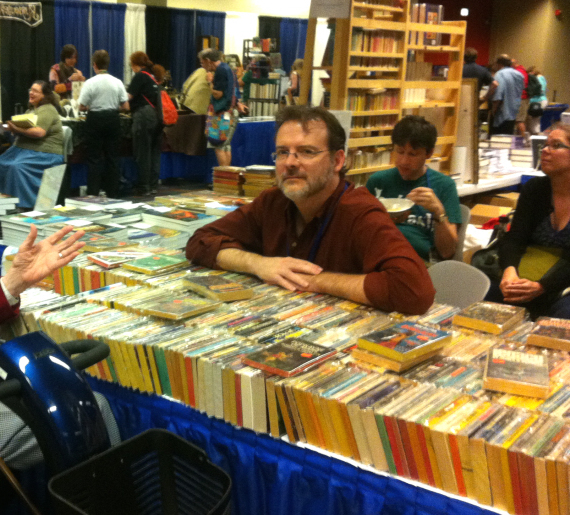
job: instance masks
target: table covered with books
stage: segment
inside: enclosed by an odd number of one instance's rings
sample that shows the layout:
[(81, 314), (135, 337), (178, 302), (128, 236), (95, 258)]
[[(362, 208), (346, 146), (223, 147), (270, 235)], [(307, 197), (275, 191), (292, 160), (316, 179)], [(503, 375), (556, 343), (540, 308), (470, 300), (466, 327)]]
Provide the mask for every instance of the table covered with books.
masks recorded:
[(22, 298), (21, 317), (12, 325), (15, 334), (41, 329), (58, 342), (79, 338), (99, 338), (110, 345), (111, 357), (88, 370), (93, 388), (108, 397), (124, 439), (153, 427), (166, 428), (205, 448), (211, 460), (232, 474), (234, 513), (364, 513), (487, 513), (486, 505), (513, 513), (567, 514), (569, 497), (570, 426), (566, 423), (570, 412), (570, 321), (551, 319), (529, 322), (522, 308), (482, 302), (463, 310), (436, 303), (425, 315), (412, 317), (379, 311), (327, 295), (287, 291), (242, 274), (214, 271), (190, 265), (178, 251), (134, 245), (125, 253), (116, 252), (121, 246), (98, 241), (54, 277), (54, 292), (27, 291)]
[[(211, 183), (212, 167), (218, 165), (212, 149), (206, 149), (205, 126), (205, 116), (186, 112), (182, 112), (176, 125), (164, 128), (163, 151), (161, 157), (161, 179), (178, 178), (185, 178), (205, 183)], [(242, 119), (238, 124), (232, 142), (232, 164), (243, 167), (254, 164), (272, 165), (271, 154), (275, 149), (274, 136), (275, 132), (274, 119), (270, 117), (258, 117), (260, 118)], [(87, 169), (84, 145), (85, 137), (85, 121), (77, 119), (63, 120), (64, 125), (69, 126), (73, 131), (72, 137), (74, 152), (69, 158), (71, 166), (71, 181), (66, 187), (74, 189), (86, 183)], [(132, 157), (131, 117), (123, 115), (121, 119), (121, 157), (120, 164), (123, 175), (129, 183), (136, 183), (138, 172)]]

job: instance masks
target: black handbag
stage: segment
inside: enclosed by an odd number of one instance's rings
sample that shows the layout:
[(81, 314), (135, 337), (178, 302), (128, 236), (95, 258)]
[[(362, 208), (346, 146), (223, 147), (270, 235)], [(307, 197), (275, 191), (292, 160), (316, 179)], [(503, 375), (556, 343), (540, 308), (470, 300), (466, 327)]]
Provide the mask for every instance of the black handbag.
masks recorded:
[(498, 223), (494, 228), (490, 238), (490, 241), (485, 248), (479, 250), (474, 253), (471, 260), (471, 265), (485, 273), (492, 281), (500, 281), (502, 277), (503, 271), (500, 266), (499, 261), (499, 251), (501, 243), (507, 231), (507, 226), (511, 216), (501, 216)]

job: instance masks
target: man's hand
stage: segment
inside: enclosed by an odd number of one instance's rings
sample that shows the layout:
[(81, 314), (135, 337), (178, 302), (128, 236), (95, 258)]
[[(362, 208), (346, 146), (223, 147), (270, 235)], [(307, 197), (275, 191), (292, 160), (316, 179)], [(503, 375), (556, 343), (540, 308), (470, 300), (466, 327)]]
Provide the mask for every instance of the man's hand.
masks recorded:
[(433, 214), (436, 218), (445, 213), (444, 207), (431, 188), (423, 187), (419, 187), (412, 190), (406, 197), (411, 200), (416, 204), (422, 207)]
[(304, 260), (288, 257), (260, 257), (256, 269), (255, 274), (266, 283), (278, 285), (292, 291), (297, 290), (305, 290), (310, 286), (306, 276), (310, 277), (322, 273), (322, 268), (314, 264)]
[(304, 289), (308, 287), (308, 282), (303, 275), (313, 276), (322, 273), (322, 268), (305, 260), (288, 257), (266, 257), (240, 249), (228, 248), (220, 250), (216, 258), (217, 265), (222, 269), (251, 274), (255, 275), (268, 284), (275, 284), (290, 290)]
[(514, 267), (509, 267), (504, 271), (500, 286), (500, 288), (503, 294), (504, 301), (508, 303), (521, 303), (530, 301), (544, 293), (544, 289), (541, 284), (537, 282), (519, 278), (518, 274)]
[(66, 265), (78, 255), (78, 251), (86, 243), (77, 241), (86, 233), (78, 231), (65, 240), (61, 239), (73, 230), (72, 226), (66, 227), (36, 244), (37, 228), (32, 223), (29, 235), (20, 247), (10, 270), (3, 279), (4, 285), (13, 296), (17, 297), (26, 289), (49, 275), (61, 267)]

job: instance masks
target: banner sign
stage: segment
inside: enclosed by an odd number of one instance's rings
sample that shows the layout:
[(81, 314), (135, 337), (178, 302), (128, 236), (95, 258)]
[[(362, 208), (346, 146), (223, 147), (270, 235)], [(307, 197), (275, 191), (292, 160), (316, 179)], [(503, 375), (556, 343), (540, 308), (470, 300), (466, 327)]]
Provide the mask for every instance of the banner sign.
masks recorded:
[(14, 2), (0, 1), (0, 19), (7, 19), (19, 21), (25, 23), (31, 27), (36, 27), (42, 23), (42, 6), (40, 2)]

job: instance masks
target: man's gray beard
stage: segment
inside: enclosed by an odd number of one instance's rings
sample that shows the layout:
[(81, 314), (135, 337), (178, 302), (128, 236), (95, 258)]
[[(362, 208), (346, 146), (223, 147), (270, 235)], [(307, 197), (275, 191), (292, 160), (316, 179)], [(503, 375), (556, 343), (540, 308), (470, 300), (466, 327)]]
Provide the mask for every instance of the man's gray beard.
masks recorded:
[(331, 166), (328, 174), (322, 177), (316, 182), (310, 184), (307, 182), (303, 188), (287, 193), (283, 187), (284, 181), (282, 178), (279, 188), (287, 198), (294, 202), (301, 200), (304, 200), (323, 190), (331, 179), (334, 177), (334, 168)]

